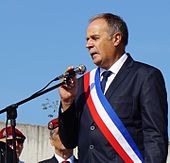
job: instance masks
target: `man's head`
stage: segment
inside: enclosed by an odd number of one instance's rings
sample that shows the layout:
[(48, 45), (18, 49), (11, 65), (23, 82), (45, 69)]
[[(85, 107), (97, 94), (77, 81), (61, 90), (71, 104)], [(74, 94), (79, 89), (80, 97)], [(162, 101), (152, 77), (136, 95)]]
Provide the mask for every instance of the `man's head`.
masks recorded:
[(73, 149), (66, 149), (62, 143), (59, 136), (59, 131), (58, 131), (59, 129), (58, 118), (56, 118), (52, 120), (48, 123), (48, 128), (50, 131), (50, 142), (52, 146), (54, 146), (56, 154), (57, 154), (64, 158), (65, 159), (69, 158), (73, 153)]
[(128, 41), (128, 31), (126, 23), (122, 20), (119, 16), (108, 13), (104, 14), (100, 14), (95, 16), (90, 19), (89, 24), (87, 29), (87, 33), (86, 40), (87, 38), (86, 48), (88, 48), (94, 63), (95, 64), (100, 67), (107, 69), (109, 69), (112, 64), (118, 60), (125, 51), (125, 46), (127, 45)]
[[(6, 128), (3, 128), (0, 132), (0, 141), (7, 143), (10, 148), (11, 146), (12, 150), (13, 148), (12, 140), (13, 142), (12, 132), (12, 127), (10, 126)], [(19, 158), (19, 157), (23, 149), (23, 145), (26, 138), (24, 135), (19, 129), (15, 128), (16, 140), (16, 150), (18, 160)]]

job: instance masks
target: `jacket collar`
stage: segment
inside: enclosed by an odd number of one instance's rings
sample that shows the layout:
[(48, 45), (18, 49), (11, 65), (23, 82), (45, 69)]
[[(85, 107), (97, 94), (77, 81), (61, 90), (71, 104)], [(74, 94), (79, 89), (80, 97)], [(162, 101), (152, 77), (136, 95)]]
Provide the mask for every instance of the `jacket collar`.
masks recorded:
[(117, 89), (119, 85), (120, 85), (123, 80), (124, 82), (124, 80), (130, 71), (132, 66), (133, 66), (134, 62), (134, 61), (130, 55), (130, 54), (127, 53), (128, 57), (127, 59), (121, 68), (112, 82), (109, 87), (105, 95), (106, 95), (106, 96), (108, 100), (112, 94), (115, 90), (116, 89)]

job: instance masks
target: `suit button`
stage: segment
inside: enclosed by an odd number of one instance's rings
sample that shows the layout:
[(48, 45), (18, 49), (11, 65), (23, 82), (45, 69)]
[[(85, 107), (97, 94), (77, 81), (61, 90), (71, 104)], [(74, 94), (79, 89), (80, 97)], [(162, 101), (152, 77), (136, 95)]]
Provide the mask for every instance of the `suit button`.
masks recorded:
[(91, 132), (92, 131), (95, 130), (95, 126), (93, 125), (91, 126), (90, 127)]
[(89, 147), (90, 149), (94, 149), (94, 145), (90, 145)]

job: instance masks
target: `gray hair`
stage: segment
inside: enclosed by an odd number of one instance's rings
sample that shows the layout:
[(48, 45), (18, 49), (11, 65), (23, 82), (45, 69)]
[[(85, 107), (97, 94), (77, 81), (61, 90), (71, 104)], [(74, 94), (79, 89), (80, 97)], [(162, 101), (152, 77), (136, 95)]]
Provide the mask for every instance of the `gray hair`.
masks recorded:
[(125, 46), (128, 44), (128, 29), (126, 24), (124, 20), (120, 17), (116, 15), (109, 13), (101, 13), (103, 14), (99, 14), (93, 17), (89, 20), (89, 24), (90, 23), (97, 19), (103, 19), (107, 22), (109, 29), (108, 34), (109, 32), (110, 37), (111, 36), (117, 32), (120, 32), (122, 35), (122, 41)]

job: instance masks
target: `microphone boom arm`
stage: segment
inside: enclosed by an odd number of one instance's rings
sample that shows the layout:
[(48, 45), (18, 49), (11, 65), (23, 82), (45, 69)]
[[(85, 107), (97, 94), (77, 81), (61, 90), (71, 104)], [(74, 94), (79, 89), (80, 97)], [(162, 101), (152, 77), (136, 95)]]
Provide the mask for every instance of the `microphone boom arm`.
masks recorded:
[[(86, 67), (83, 65), (79, 65), (79, 66), (72, 70), (73, 71), (67, 72), (57, 77), (48, 83), (45, 87), (33, 94), (27, 98), (16, 103), (8, 106), (5, 108), (1, 110), (0, 109), (0, 114), (7, 112), (7, 121), (10, 120), (11, 122), (12, 131), (13, 143), (13, 162), (11, 163), (17, 163), (16, 145), (16, 135), (15, 130), (17, 114), (17, 110), (18, 106), (19, 106), (40, 96), (57, 88), (63, 85), (68, 83), (70, 78), (71, 77), (75, 76), (77, 74), (82, 74), (86, 71)], [(54, 81), (58, 80), (60, 79), (64, 79), (63, 81), (49, 88), (46, 88)], [(8, 156), (6, 154), (6, 161)]]
[[(13, 158), (13, 162), (11, 163), (17, 163), (17, 159), (16, 146), (16, 135), (15, 130), (17, 114), (17, 110), (18, 106), (19, 106), (25, 103), (34, 99), (35, 98), (40, 96), (57, 88), (63, 85), (64, 84), (66, 84), (68, 79), (64, 81), (62, 81), (62, 82), (51, 87), (41, 91), (39, 91), (36, 93), (25, 99), (14, 104), (10, 105), (5, 108), (1, 110), (0, 109), (0, 114), (5, 113), (3, 112), (7, 112), (7, 120), (10, 120), (11, 122), (12, 132), (13, 142), (12, 140), (13, 148), (13, 152), (12, 154)], [(5, 158), (7, 161), (8, 155), (8, 154), (4, 156), (7, 158)]]
[(34, 94), (27, 98), (23, 100), (9, 106), (8, 106), (5, 108), (1, 110), (0, 109), (0, 114), (1, 114), (7, 111), (11, 108), (15, 108), (14, 107), (16, 108), (21, 105), (29, 101), (33, 100), (33, 99), (42, 95), (55, 89), (61, 86), (62, 86), (62, 85), (67, 83), (67, 81), (64, 81), (60, 83), (53, 86), (49, 88), (36, 93), (37, 94)]

